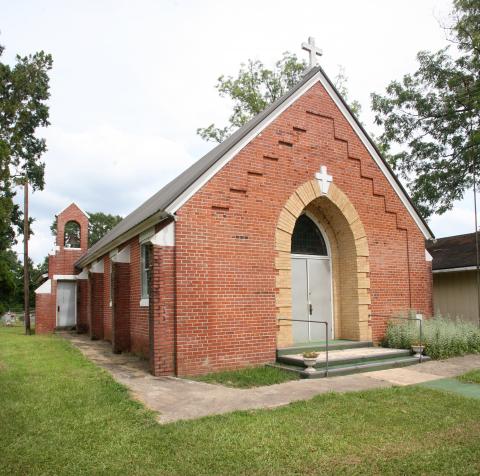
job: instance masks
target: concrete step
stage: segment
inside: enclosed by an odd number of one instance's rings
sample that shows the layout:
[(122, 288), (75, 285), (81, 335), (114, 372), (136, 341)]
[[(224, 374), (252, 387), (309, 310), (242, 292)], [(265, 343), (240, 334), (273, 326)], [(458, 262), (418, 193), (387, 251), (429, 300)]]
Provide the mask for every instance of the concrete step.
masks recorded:
[[(376, 360), (372, 360), (361, 363), (336, 363), (329, 366), (328, 374), (327, 376), (325, 367), (317, 369), (315, 372), (306, 372), (298, 366), (287, 365), (279, 363), (269, 364), (269, 366), (296, 373), (303, 378), (320, 378), (359, 373), (408, 366), (420, 363), (419, 362), (419, 358), (412, 356), (400, 357)], [(430, 358), (426, 356), (422, 356), (422, 362), (430, 361)]]
[[(330, 365), (351, 364), (363, 363), (368, 361), (372, 361), (403, 357), (407, 357), (411, 355), (411, 351), (404, 349), (395, 349), (376, 347), (362, 347), (360, 348), (354, 348), (335, 350), (329, 350), (329, 361)], [(288, 365), (304, 367), (303, 356), (300, 352), (299, 354), (284, 355), (277, 357), (277, 362)], [(326, 352), (318, 352), (316, 368), (323, 368), (326, 364)]]
[[(277, 356), (281, 356), (301, 353), (311, 351), (321, 352), (326, 350), (326, 345), (324, 341), (316, 342), (300, 343), (289, 347), (279, 348), (277, 350)], [(361, 341), (339, 340), (334, 340), (329, 342), (329, 351), (338, 350), (359, 348), (372, 347), (373, 343), (369, 341)]]

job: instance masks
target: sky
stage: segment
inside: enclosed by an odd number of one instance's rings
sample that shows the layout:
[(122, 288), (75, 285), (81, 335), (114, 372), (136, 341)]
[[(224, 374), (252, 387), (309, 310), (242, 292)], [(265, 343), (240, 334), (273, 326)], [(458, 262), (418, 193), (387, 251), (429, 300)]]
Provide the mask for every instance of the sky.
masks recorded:
[[(357, 99), (362, 105), (361, 119), (368, 131), (375, 132), (370, 105), (370, 93), (383, 92), (390, 81), (416, 69), (416, 53), (421, 50), (436, 50), (446, 45), (445, 34), (440, 25), (451, 11), (451, 0), (370, 0), (362, 2), (355, 0), (304, 0), (297, 2), (278, 0), (251, 1), (95, 0), (14, 0), (0, 0), (0, 43), (6, 47), (2, 60), (13, 65), (16, 54), (24, 55), (42, 50), (52, 54), (54, 63), (51, 73), (50, 126), (38, 133), (47, 140), (45, 189), (30, 196), (30, 212), (35, 219), (33, 236), (30, 241), (30, 253), (35, 262), (39, 263), (54, 245), (49, 228), (55, 214), (74, 201), (86, 211), (126, 215), (215, 145), (204, 141), (196, 134), (196, 129), (210, 124), (225, 125), (231, 110), (231, 102), (219, 96), (214, 86), (219, 75), (236, 75), (241, 63), (258, 58), (271, 67), (286, 50), (308, 59), (299, 45), (312, 35), (323, 52), (320, 63), (332, 79), (342, 65), (345, 69), (351, 99)], [(437, 237), (473, 231), (472, 193), (468, 193), (449, 213), (430, 218), (430, 225)]]

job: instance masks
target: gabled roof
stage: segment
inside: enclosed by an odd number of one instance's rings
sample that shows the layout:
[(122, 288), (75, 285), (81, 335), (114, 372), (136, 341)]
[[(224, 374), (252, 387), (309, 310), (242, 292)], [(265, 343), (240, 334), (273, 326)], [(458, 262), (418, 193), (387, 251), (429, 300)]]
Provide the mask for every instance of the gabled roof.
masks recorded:
[(458, 235), (440, 238), (433, 240), (427, 242), (427, 248), (433, 259), (432, 266), (432, 270), (442, 270), (464, 268), (472, 268), (476, 266), (476, 244), (475, 233)]
[(55, 217), (57, 217), (62, 213), (68, 209), (69, 207), (73, 206), (75, 207), (88, 218), (89, 218), (89, 215), (80, 207), (74, 202), (71, 203), (65, 207), (60, 211), (56, 213)]
[(205, 155), (155, 194), (125, 218), (100, 240), (81, 258), (77, 261), (76, 265), (82, 267), (98, 258), (119, 244), (119, 240), (133, 228), (140, 229), (142, 222), (151, 227), (150, 219), (156, 215), (157, 222), (170, 217), (200, 188), (219, 170), (244, 147), (299, 97), (312, 87), (316, 82), (320, 81), (356, 132), (408, 210), (426, 238), (432, 238), (433, 234), (400, 182), (373, 142), (325, 73), (321, 67), (317, 66), (309, 70), (298, 84), (235, 132), (228, 138)]

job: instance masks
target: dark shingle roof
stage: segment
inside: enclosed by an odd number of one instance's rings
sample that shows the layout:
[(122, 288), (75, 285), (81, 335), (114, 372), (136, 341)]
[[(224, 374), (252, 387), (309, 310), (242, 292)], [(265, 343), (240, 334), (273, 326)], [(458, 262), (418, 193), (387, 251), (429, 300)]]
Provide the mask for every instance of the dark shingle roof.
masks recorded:
[(466, 234), (446, 237), (427, 241), (427, 249), (433, 258), (432, 266), (433, 270), (459, 268), (476, 266), (476, 246), (475, 233)]
[[(319, 65), (309, 70), (298, 84), (235, 132), (228, 138), (205, 155), (146, 201), (126, 217), (99, 241), (88, 250), (86, 254), (76, 262), (77, 266), (82, 267), (110, 250), (112, 242), (117, 241), (126, 233), (133, 228), (139, 225), (157, 213), (162, 212), (196, 181), (227, 153), (263, 121), (300, 89), (319, 72), (324, 76), (383, 161), (391, 174), (429, 232), (433, 236), (427, 224), (414, 205), (401, 183), (391, 169), (389, 165), (383, 158), (376, 146), (352, 112), (333, 84)], [(163, 213), (163, 217), (167, 217), (168, 213)]]

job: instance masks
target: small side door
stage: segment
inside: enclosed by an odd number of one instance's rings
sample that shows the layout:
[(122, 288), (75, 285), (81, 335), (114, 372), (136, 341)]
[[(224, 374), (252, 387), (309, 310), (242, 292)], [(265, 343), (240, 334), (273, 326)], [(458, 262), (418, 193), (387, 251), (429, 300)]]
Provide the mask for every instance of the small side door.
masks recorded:
[(59, 281), (57, 284), (57, 327), (65, 327), (74, 326), (76, 323), (76, 282), (64, 281)]

